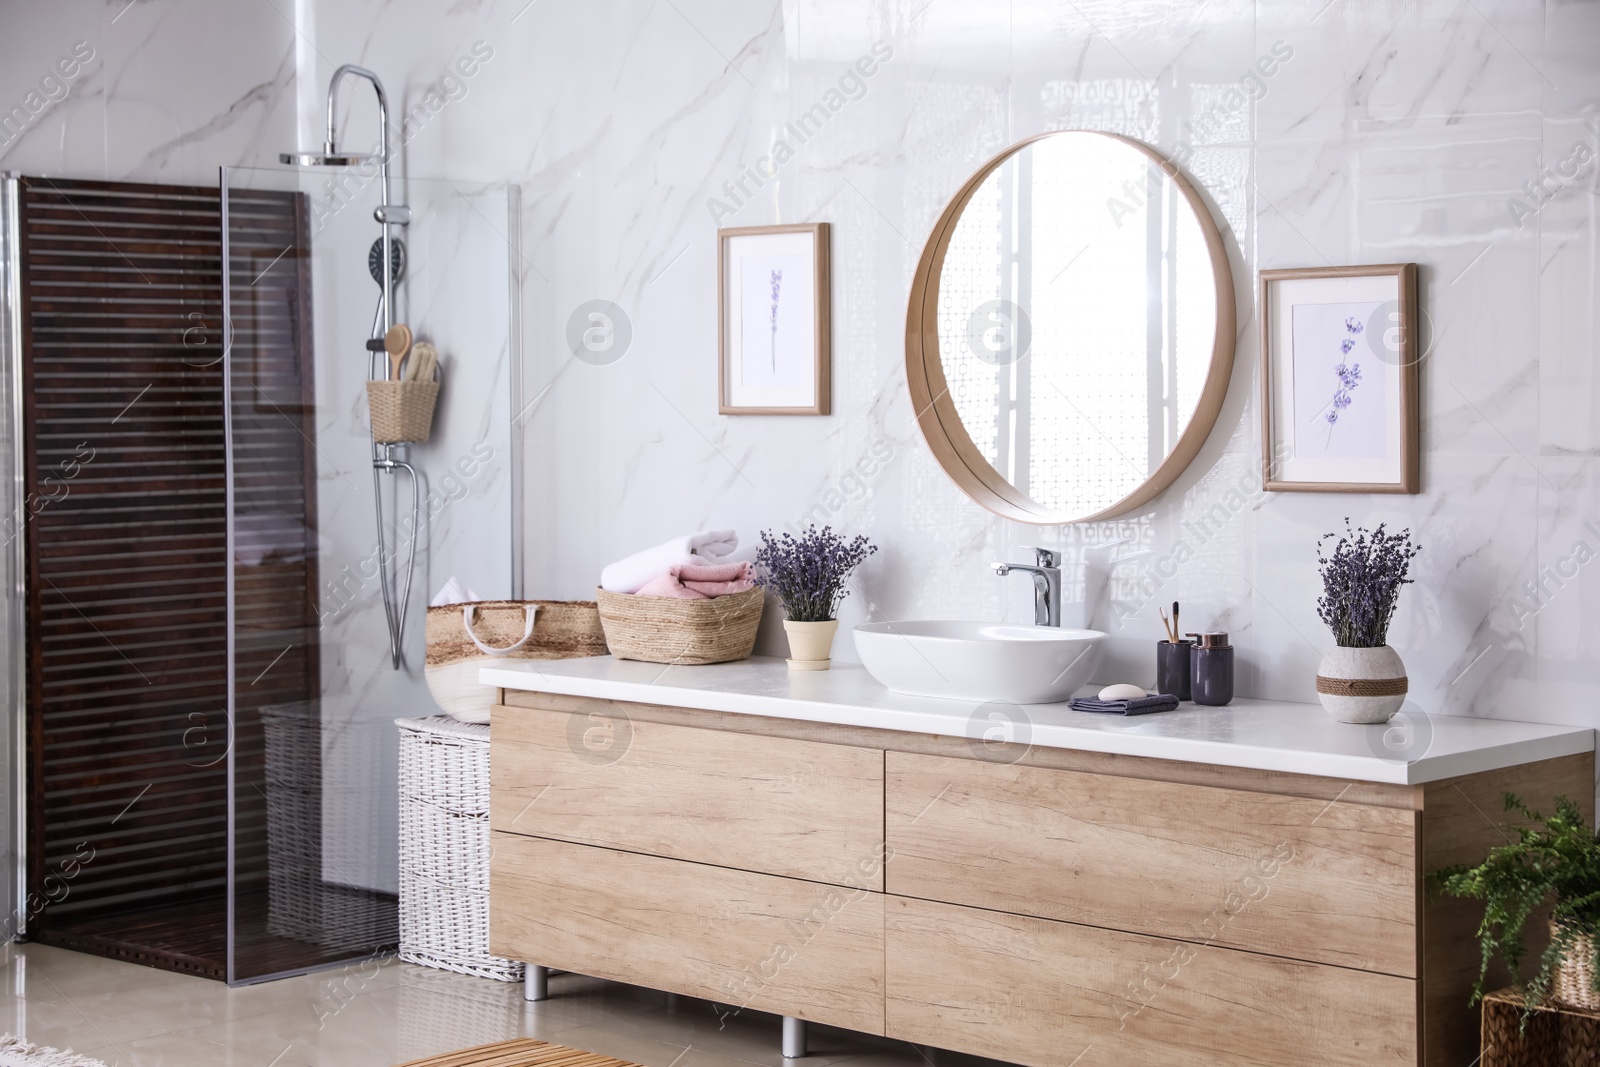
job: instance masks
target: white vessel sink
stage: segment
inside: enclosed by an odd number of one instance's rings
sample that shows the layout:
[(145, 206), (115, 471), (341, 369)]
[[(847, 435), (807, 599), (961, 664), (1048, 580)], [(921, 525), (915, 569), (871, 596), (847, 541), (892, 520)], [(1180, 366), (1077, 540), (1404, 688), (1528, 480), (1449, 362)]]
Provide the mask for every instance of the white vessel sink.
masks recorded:
[(1006, 701), (1019, 704), (1063, 701), (1088, 682), (1098, 664), (1104, 632), (1091, 630), (958, 621), (910, 621), (862, 624), (854, 629), (854, 641), (864, 667), (879, 682), (896, 693), (976, 701)]

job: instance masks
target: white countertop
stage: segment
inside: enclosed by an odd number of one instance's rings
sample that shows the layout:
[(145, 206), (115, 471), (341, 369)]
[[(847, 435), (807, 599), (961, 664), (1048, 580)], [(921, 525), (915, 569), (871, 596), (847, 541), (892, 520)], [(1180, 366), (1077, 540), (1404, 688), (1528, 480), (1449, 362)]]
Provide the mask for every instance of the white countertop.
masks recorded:
[(1364, 726), (1336, 723), (1319, 705), (1239, 699), (1220, 709), (1184, 703), (1177, 711), (1130, 717), (1073, 711), (1065, 704), (1009, 705), (908, 696), (890, 692), (857, 665), (838, 664), (826, 672), (790, 672), (781, 658), (758, 657), (727, 664), (685, 667), (604, 658), (513, 662), (481, 668), (481, 683), (508, 689), (979, 739), (1000, 736), (1041, 746), (1397, 784), (1414, 784), (1593, 750), (1594, 732), (1587, 728), (1404, 712), (1388, 725)]

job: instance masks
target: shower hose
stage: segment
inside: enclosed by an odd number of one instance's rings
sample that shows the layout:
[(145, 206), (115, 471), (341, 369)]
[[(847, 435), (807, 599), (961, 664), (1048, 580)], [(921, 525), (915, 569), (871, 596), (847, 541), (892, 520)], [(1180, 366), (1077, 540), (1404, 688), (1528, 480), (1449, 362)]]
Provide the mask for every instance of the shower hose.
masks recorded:
[[(418, 474), (411, 464), (395, 457), (395, 443), (378, 443), (374, 437), (373, 482), (376, 525), (379, 544), (379, 577), (388, 630), (392, 668), (399, 671), (403, 665), (403, 637), (416, 560), (417, 542), (420, 535), (420, 495)], [(409, 526), (409, 550), (403, 572), (398, 570), (402, 536), (400, 530), (398, 496), (396, 502), (395, 546), (392, 554), (389, 548), (382, 502), (381, 475), (393, 475), (399, 469), (409, 474), (411, 491), (411, 522)], [(369, 341), (369, 377), (379, 378), (374, 366), (385, 361), (376, 354), (381, 351), (385, 317), (381, 295), (374, 325), (374, 338), (379, 344), (375, 351)], [(392, 577), (390, 571), (391, 556), (397, 569)]]
[[(374, 498), (380, 553), (380, 584), (389, 632), (392, 668), (400, 670), (403, 662), (403, 634), (414, 572), (417, 541), (419, 533), (419, 485), (417, 471), (407, 462), (394, 458), (391, 445), (385, 444), (383, 456), (373, 461)], [(412, 519), (409, 538), (410, 543), (403, 575), (396, 573), (391, 579), (389, 563), (390, 556), (385, 531), (380, 474), (392, 474), (397, 470), (404, 470), (410, 477)], [(400, 536), (397, 523), (395, 550), (392, 555), (398, 566)], [(399, 586), (399, 597), (394, 596)]]

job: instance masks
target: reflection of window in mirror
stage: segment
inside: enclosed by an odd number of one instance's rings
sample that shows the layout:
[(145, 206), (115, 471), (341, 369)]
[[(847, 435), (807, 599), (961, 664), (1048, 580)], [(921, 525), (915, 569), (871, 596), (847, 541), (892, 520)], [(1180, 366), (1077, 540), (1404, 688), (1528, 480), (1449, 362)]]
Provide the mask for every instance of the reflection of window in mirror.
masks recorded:
[(1211, 360), (1217, 297), (1205, 237), (1184, 193), (1145, 154), (1117, 140), (1092, 134), (1069, 134), (1036, 141), (1009, 158), (981, 184), (959, 218), (941, 274), (938, 307), (942, 362), (954, 405), (973, 443), (1006, 480), (1046, 509), (1091, 514), (1121, 499), (1164, 461), (1194, 412)]

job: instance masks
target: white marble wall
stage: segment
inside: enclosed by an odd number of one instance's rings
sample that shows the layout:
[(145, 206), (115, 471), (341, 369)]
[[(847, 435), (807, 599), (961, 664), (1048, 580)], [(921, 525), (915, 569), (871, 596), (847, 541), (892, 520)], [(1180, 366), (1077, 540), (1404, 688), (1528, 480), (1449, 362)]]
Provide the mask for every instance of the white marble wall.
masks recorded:
[[(274, 160), (284, 142), (294, 140), (297, 40), (293, 25), (278, 13), (281, 3), (191, 0), (81, 0), (41, 3), (24, 0), (0, 0), (0, 114), (22, 107), (28, 121), (13, 120), (0, 136), (0, 169), (28, 174), (116, 180), (216, 184), (218, 167)], [(71, 78), (62, 78), (57, 62), (75, 55), (89, 55)]]
[[(1426, 547), (1393, 634), (1412, 671), (1414, 707), (1432, 713), (1585, 720), (1600, 689), (1600, 578), (1570, 558), (1592, 517), (1600, 439), (1595, 324), (1600, 5), (1577, 3), (1254, 2), (1041, 4), (960, 2), (600, 3), (572, 6), (509, 0), (441, 16), (415, 3), (320, 21), (319, 48), (422, 79), (448, 56), (480, 38), (496, 50), (479, 81), (412, 149), (442, 169), (525, 184), (530, 395), (550, 386), (529, 424), (528, 583), (539, 595), (582, 596), (605, 560), (680, 529), (732, 524), (746, 535), (822, 511), (883, 544), (847, 609), (846, 624), (865, 616), (1028, 616), (1027, 589), (997, 581), (983, 565), (1034, 543), (1064, 547), (1079, 562), (1086, 546), (1119, 539), (1112, 595), (1095, 617), (1117, 636), (1116, 671), (1148, 678), (1156, 601), (1183, 600), (1186, 620), (1235, 634), (1243, 694), (1311, 700), (1314, 666), (1330, 639), (1315, 617), (1315, 539), (1343, 521), (1409, 524)], [(996, 148), (1041, 128), (1114, 129), (1182, 157), (1229, 229), (1241, 309), (1237, 367), (1226, 411), (1199, 462), (1146, 512), (1100, 526), (1041, 530), (995, 520), (956, 492), (928, 456), (905, 399), (901, 337), (908, 278), (932, 219), (963, 176)], [(1263, 267), (1393, 261), (1419, 262), (1427, 316), (1423, 495), (1403, 497), (1247, 493), (1259, 462), (1253, 272)], [(834, 223), (835, 416), (824, 419), (729, 418), (715, 415), (715, 237), (707, 199), (767, 150), (778, 126), (814, 103), (847, 65), (881, 39), (895, 54), (778, 176), (723, 224), (824, 220)], [(594, 297), (616, 301), (633, 321), (632, 349), (607, 367), (573, 360), (562, 338), (571, 309)], [(1584, 144), (1590, 161), (1536, 202), (1523, 187), (1572, 153)], [(1289, 53), (1253, 100), (1228, 93), (1273, 49)], [(1146, 573), (1182, 544), (1195, 558), (1153, 590)], [(1192, 525), (1220, 502), (1231, 517), (1217, 529)], [(1545, 583), (1537, 606), (1524, 588)]]
[[(113, 4), (8, 5), (0, 102), (21, 97), (30, 67), (97, 33), (104, 59), (0, 166), (155, 178), (271, 155), (287, 107), (307, 141), (332, 66), (355, 60), (381, 72), (402, 111), (423, 102), (455, 59), (488, 48), (472, 77), (445, 88), (404, 152), (412, 172), (522, 185), (527, 397), (542, 397), (525, 421), (528, 594), (583, 597), (606, 560), (681, 530), (730, 524), (746, 535), (819, 513), (882, 544), (844, 617), (1028, 616), (1027, 589), (995, 579), (984, 564), (1037, 543), (1062, 548), (1080, 563), (1088, 546), (1119, 540), (1112, 595), (1095, 618), (1115, 635), (1114, 670), (1148, 679), (1157, 601), (1183, 600), (1187, 621), (1234, 633), (1244, 694), (1311, 700), (1313, 669), (1329, 638), (1315, 618), (1315, 538), (1343, 521), (1410, 524), (1426, 549), (1392, 634), (1410, 669), (1416, 710), (1594, 723), (1600, 691), (1600, 367), (1597, 355), (1600, 4), (1570, 0), (1408, 0), (991, 2), (987, 0), (591, 0), (482, 0), (445, 6), (417, 0), (206, 4), (145, 0), (117, 18)], [(932, 220), (965, 174), (1000, 146), (1042, 128), (1113, 129), (1180, 155), (1228, 228), (1241, 308), (1237, 366), (1225, 413), (1194, 468), (1143, 513), (1100, 526), (1040, 530), (995, 520), (952, 488), (922, 444), (905, 395), (901, 337), (908, 278)], [(1237, 493), (1258, 467), (1253, 280), (1257, 268), (1398, 260), (1420, 264), (1425, 315), (1423, 495), (1407, 497)], [(826, 220), (834, 224), (834, 416), (815, 419), (729, 418), (715, 414), (715, 227), (707, 200), (769, 149), (774, 134), (880, 40), (894, 55), (727, 225)], [(574, 360), (564, 340), (568, 316), (589, 299), (613, 300), (632, 321), (632, 346), (604, 367)], [(1253, 100), (1229, 92), (1275, 46), (1292, 51)], [(1182, 545), (1193, 557), (1174, 580), (1151, 588), (1149, 568)], [(1220, 503), (1230, 517), (1210, 530), (1192, 524)], [(1555, 176), (1578, 145), (1586, 155), (1570, 179)]]

